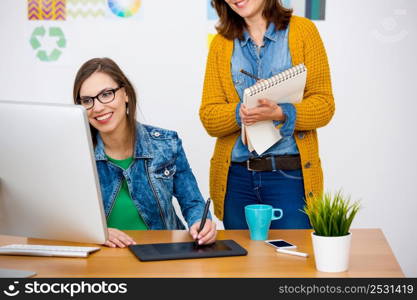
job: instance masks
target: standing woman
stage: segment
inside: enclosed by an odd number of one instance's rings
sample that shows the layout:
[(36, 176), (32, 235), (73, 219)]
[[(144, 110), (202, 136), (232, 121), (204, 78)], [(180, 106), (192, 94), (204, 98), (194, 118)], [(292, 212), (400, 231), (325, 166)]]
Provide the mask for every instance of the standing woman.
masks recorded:
[[(283, 218), (272, 222), (271, 228), (311, 228), (307, 216), (299, 211), (309, 199), (323, 192), (323, 179), (320, 159), (318, 153), (318, 142), (316, 129), (327, 125), (333, 116), (335, 109), (327, 57), (321, 38), (313, 22), (305, 18), (292, 16), (292, 10), (284, 8), (279, 0), (212, 0), (212, 4), (219, 15), (218, 32), (211, 44), (207, 62), (202, 101), (200, 109), (200, 118), (209, 135), (217, 138), (210, 171), (210, 191), (217, 217), (222, 220), (226, 229), (240, 229), (247, 228), (244, 213), (244, 207), (249, 204), (267, 204), (283, 209)], [(240, 72), (242, 69), (261, 79), (266, 79), (302, 62), (307, 68), (307, 81), (302, 102), (297, 104), (282, 104), (278, 105), (267, 99), (258, 99), (259, 105), (251, 109), (246, 108), (242, 103), (244, 89), (256, 83), (255, 79)], [(272, 120), (283, 138), (260, 156), (255, 152), (250, 153), (240, 136), (242, 123), (249, 126), (261, 120)]]
[(168, 230), (185, 229), (184, 225), (176, 214), (172, 202), (172, 196), (176, 197), (184, 217), (188, 224), (191, 236), (201, 244), (209, 244), (215, 242), (216, 232), (216, 225), (208, 219), (200, 233), (198, 231), (205, 204), (184, 152), (181, 141), (176, 132), (138, 123), (136, 119), (136, 94), (132, 84), (113, 60), (106, 58), (95, 58), (84, 63), (76, 75), (73, 92), (74, 103), (84, 106), (87, 112), (93, 139), (96, 162), (107, 221), (109, 237), (105, 245), (112, 247), (124, 247), (135, 243), (132, 238), (120, 230), (164, 229)]

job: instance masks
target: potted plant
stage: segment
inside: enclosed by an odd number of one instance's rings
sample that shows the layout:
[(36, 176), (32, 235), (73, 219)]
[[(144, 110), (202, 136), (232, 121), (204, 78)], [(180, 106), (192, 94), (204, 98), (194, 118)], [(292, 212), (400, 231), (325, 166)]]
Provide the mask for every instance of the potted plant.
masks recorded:
[(314, 230), (312, 233), (312, 238), (316, 267), (319, 271), (326, 272), (343, 272), (348, 270), (351, 239), (351, 234), (349, 230), (352, 222), (360, 207), (359, 201), (352, 203), (349, 196), (344, 196), (341, 191), (337, 191), (334, 195), (328, 192), (313, 198), (306, 202), (303, 212), (306, 213)]

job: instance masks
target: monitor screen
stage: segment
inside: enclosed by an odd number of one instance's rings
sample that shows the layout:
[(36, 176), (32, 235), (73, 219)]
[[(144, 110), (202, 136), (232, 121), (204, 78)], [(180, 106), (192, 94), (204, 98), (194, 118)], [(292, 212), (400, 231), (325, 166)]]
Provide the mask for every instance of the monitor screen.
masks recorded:
[(0, 101), (0, 234), (13, 235), (37, 238), (103, 244), (107, 237), (107, 230), (90, 133), (88, 121), (85, 109), (77, 105), (47, 104)]

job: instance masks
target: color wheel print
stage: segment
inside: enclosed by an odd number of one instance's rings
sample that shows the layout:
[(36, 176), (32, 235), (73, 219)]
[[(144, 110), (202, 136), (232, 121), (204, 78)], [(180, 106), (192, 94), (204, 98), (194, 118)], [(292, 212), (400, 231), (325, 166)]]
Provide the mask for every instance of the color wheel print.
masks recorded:
[(137, 13), (141, 5), (141, 0), (108, 0), (108, 5), (113, 14), (114, 14), (119, 17), (130, 17)]

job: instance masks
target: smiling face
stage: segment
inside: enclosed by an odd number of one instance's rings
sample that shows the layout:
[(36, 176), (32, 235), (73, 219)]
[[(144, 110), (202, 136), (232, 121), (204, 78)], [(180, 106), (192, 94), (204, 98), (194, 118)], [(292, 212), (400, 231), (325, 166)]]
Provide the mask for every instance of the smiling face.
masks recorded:
[[(93, 108), (87, 110), (89, 122), (95, 128), (102, 134), (110, 135), (117, 131), (123, 130), (127, 125), (126, 103), (129, 101), (124, 88), (116, 90), (114, 100), (106, 104), (103, 104), (95, 98)], [(94, 97), (101, 93), (105, 94), (108, 89), (116, 89), (119, 87), (115, 81), (108, 75), (102, 72), (95, 72), (82, 83), (79, 94), (80, 98), (89, 97)]]
[(225, 2), (229, 5), (231, 9), (237, 13), (240, 16), (245, 19), (249, 19), (257, 17), (262, 16), (262, 12), (264, 5), (265, 0), (225, 0)]

